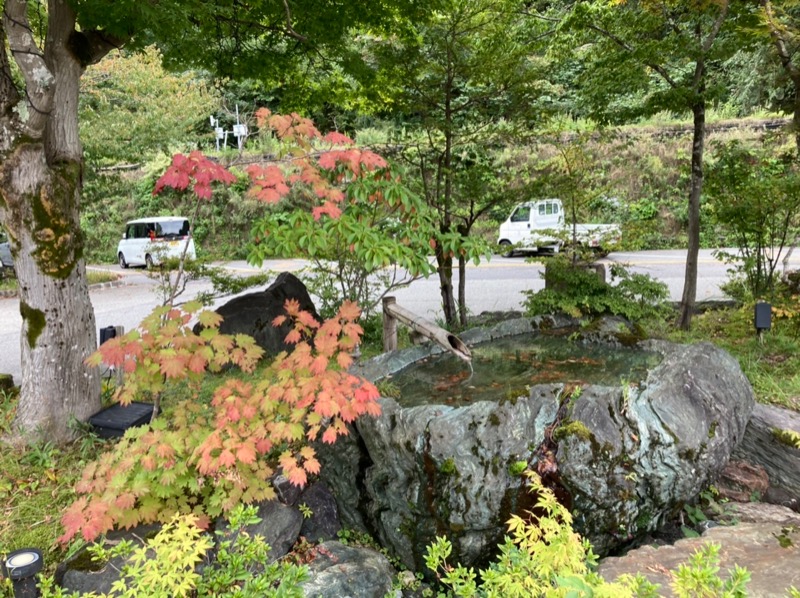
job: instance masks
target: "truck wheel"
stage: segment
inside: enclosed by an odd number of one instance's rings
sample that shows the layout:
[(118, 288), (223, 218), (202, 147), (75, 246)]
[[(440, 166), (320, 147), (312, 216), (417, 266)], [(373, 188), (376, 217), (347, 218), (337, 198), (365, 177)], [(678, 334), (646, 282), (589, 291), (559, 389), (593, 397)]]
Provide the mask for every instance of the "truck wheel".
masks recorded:
[(500, 252), (502, 256), (508, 258), (513, 257), (514, 253), (515, 253), (509, 240), (502, 240), (499, 244), (501, 248)]
[(149, 254), (148, 253), (145, 257), (145, 265), (146, 269), (153, 269), (154, 265), (153, 257)]

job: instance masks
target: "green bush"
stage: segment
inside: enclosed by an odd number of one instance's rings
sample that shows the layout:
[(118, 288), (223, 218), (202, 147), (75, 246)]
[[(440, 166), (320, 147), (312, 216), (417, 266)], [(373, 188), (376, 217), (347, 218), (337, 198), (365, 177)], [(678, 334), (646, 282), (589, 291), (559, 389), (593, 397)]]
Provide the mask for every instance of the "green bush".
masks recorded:
[[(239, 505), (229, 516), (230, 528), (216, 531), (219, 541), (215, 549), (216, 559), (200, 570), (199, 566), (214, 543), (210, 535), (202, 532), (196, 525), (196, 518), (191, 515), (177, 516), (152, 538), (137, 545), (126, 539), (110, 548), (96, 543), (89, 548), (95, 561), (108, 562), (115, 557), (125, 557), (126, 563), (120, 570), (120, 579), (113, 584), (111, 592), (107, 594), (82, 594), (98, 598), (180, 598), (184, 597), (247, 598), (273, 597), (300, 598), (304, 595), (300, 585), (307, 575), (305, 567), (289, 563), (275, 562), (268, 564), (270, 547), (261, 536), (250, 536), (244, 528), (259, 522), (256, 507)], [(48, 578), (40, 582), (41, 598), (76, 598), (79, 593), (68, 593), (55, 586), (52, 579)]]
[[(452, 547), (447, 539), (440, 537), (428, 549), (426, 564), (450, 592), (438, 595), (471, 598), (502, 596), (506, 598), (561, 597), (657, 598), (660, 594), (658, 585), (650, 583), (643, 575), (621, 575), (615, 583), (608, 583), (594, 571), (596, 560), (590, 545), (573, 530), (571, 513), (558, 502), (551, 490), (543, 486), (537, 474), (528, 470), (529, 489), (538, 499), (533, 513), (527, 513), (527, 519), (514, 515), (508, 523), (509, 536), (500, 547), (500, 555), (490, 567), (476, 574), (474, 570), (447, 563)], [(736, 598), (746, 596), (746, 586), (751, 576), (746, 570), (736, 566), (725, 581), (719, 575), (719, 545), (707, 544), (696, 552), (687, 563), (679, 566), (672, 576), (671, 588), (674, 594), (682, 598), (697, 597), (723, 597)]]
[(617, 284), (610, 284), (600, 279), (593, 265), (584, 263), (574, 264), (566, 256), (560, 255), (548, 260), (544, 276), (547, 288), (539, 291), (526, 291), (525, 308), (528, 315), (564, 313), (576, 318), (606, 315), (620, 315), (634, 322), (664, 318), (670, 309), (667, 301), (669, 297), (668, 288), (665, 283), (660, 282), (647, 275), (628, 272), (623, 266), (616, 264), (611, 266), (609, 273), (612, 280), (617, 279)]

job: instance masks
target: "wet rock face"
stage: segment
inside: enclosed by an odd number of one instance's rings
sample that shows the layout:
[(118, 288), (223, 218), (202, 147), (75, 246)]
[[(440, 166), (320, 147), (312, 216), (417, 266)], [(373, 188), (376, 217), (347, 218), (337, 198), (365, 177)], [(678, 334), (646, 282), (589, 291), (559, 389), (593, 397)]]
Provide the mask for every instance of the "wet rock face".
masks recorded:
[(665, 355), (661, 364), (652, 370), (642, 387), (588, 387), (574, 402), (569, 420), (583, 424), (584, 434), (570, 434), (560, 439), (557, 458), (561, 480), (572, 497), (576, 529), (591, 541), (598, 553), (605, 553), (623, 543), (656, 528), (717, 478), (743, 435), (754, 404), (752, 389), (735, 361), (728, 353), (709, 344), (684, 345), (650, 344)]
[[(346, 525), (360, 526), (375, 534), (407, 567), (423, 572), (425, 550), (436, 535), (447, 535), (454, 544), (454, 560), (471, 567), (487, 564), (504, 534), (509, 515), (531, 509), (533, 502), (521, 483), (520, 464), (539, 469), (573, 510), (576, 529), (591, 541), (601, 555), (653, 529), (700, 493), (721, 471), (742, 435), (753, 407), (753, 391), (733, 357), (708, 343), (686, 346), (647, 341), (642, 348), (660, 352), (664, 359), (639, 386), (565, 388), (560, 384), (533, 386), (529, 396), (512, 401), (480, 402), (463, 407), (435, 405), (404, 408), (391, 399), (382, 399), (382, 416), (358, 420), (356, 438), (334, 446), (321, 471), (337, 473), (328, 479)], [(609, 346), (619, 342), (609, 336)], [(505, 330), (515, 328), (503, 322)]]

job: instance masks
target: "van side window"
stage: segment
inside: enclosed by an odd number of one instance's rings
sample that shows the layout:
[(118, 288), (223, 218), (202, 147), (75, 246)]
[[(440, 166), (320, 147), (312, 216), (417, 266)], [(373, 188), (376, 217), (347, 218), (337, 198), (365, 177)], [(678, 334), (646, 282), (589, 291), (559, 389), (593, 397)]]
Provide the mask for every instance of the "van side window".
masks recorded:
[(528, 222), (530, 218), (530, 206), (519, 206), (511, 216), (511, 222)]

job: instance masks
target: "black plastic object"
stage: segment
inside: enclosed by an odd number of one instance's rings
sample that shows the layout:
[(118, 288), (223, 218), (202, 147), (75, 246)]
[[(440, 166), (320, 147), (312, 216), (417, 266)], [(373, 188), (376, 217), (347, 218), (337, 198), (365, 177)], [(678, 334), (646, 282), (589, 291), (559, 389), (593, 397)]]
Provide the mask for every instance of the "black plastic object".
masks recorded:
[(116, 337), (116, 328), (113, 326), (109, 326), (102, 328), (100, 328), (99, 333), (99, 344), (101, 345), (106, 342), (106, 341)]
[(101, 438), (121, 437), (128, 428), (143, 425), (149, 422), (152, 416), (154, 405), (149, 403), (133, 402), (126, 406), (115, 404), (100, 411), (89, 418), (89, 422)]
[(755, 304), (754, 323), (756, 331), (769, 330), (771, 326), (771, 304), (764, 302), (759, 302)]
[(41, 595), (38, 589), (36, 576), (43, 567), (43, 559), (41, 551), (35, 548), (27, 548), (10, 552), (2, 564), (3, 575), (11, 580), (15, 598), (37, 598)]

